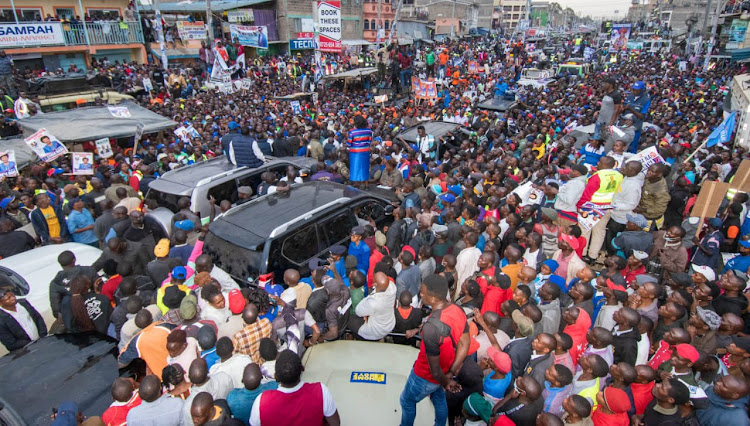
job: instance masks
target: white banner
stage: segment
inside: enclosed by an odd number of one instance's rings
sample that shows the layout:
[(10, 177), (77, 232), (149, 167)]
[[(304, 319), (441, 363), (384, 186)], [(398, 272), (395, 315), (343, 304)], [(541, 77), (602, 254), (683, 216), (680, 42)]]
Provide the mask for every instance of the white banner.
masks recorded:
[(104, 158), (109, 158), (113, 156), (113, 153), (109, 139), (110, 138), (102, 138), (95, 141), (97, 153), (98, 153), (99, 157)]
[(657, 150), (655, 146), (653, 146), (639, 152), (632, 157), (627, 160), (630, 161), (639, 161), (642, 163), (642, 167), (641, 174), (645, 175), (646, 172), (651, 165), (658, 163), (667, 163), (660, 155)]
[(252, 9), (236, 9), (225, 12), (227, 13), (227, 18), (228, 22), (235, 23), (251, 22), (254, 21), (254, 15)]
[(38, 23), (0, 24), (0, 46), (5, 47), (18, 47), (27, 46), (50, 45), (64, 44), (65, 42), (61, 23), (49, 22), (40, 22)]

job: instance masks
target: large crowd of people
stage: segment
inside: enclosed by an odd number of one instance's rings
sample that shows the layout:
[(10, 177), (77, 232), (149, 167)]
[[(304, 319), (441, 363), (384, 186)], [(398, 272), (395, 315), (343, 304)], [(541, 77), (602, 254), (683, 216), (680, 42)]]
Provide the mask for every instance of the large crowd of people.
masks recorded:
[[(715, 66), (703, 73), (698, 59), (673, 53), (594, 52), (590, 74), (559, 76), (539, 86), (518, 87), (516, 81), (527, 65), (552, 66), (582, 54), (589, 41), (572, 39), (546, 58), (529, 54), (522, 43), (491, 36), (481, 41), (450, 41), (423, 49), (394, 46), (369, 53), (381, 76), (350, 84), (319, 81), (311, 55), (248, 58), (243, 76), (253, 84), (230, 92), (206, 89), (213, 54), (237, 55), (239, 49), (207, 50), (196, 64), (164, 71), (150, 65), (98, 63), (95, 69), (121, 90), (129, 88), (145, 107), (196, 130), (189, 138), (165, 133), (145, 135), (135, 153), (130, 140), (112, 141), (113, 158), (98, 159), (94, 177), (71, 176), (67, 159), (35, 164), (0, 183), (0, 256), (7, 257), (44, 245), (73, 241), (102, 248), (102, 256), (91, 265), (80, 265), (70, 250), (59, 254), (60, 273), (49, 284), (50, 306), (56, 321), (48, 327), (35, 307), (15, 295), (11, 287), (0, 287), (0, 342), (12, 352), (50, 333), (100, 332), (119, 340), (119, 364), (132, 374), (112, 383), (112, 406), (90, 425), (300, 425), (341, 423), (334, 396), (324, 384), (304, 382), (300, 357), (308, 347), (344, 338), (416, 346), (420, 349), (399, 401), (403, 426), (415, 424), (417, 402), (430, 397), (437, 425), (747, 425), (750, 388), (750, 348), (747, 281), (750, 265), (749, 194), (731, 189), (714, 217), (702, 219), (691, 214), (703, 182), (731, 182), (747, 152), (735, 143), (703, 144), (724, 118), (723, 104), (733, 76), (745, 71), (737, 65)], [(289, 269), (264, 286), (240, 284), (203, 251), (210, 221), (234, 207), (230, 200), (212, 200), (209, 221), (190, 210), (190, 198), (178, 199), (169, 234), (148, 213), (159, 205), (144, 199), (151, 183), (169, 170), (223, 155), (240, 166), (259, 166), (270, 156), (308, 156), (318, 161), (310, 176), (265, 174), (259, 188), (238, 187), (238, 202), (282, 191), (294, 198), (294, 184), (307, 180), (333, 181), (366, 189), (376, 186), (393, 190), (398, 197), (384, 226), (366, 219), (351, 230), (351, 243), (331, 247), (329, 259), (312, 258), (308, 273)], [(409, 75), (440, 78), (435, 98), (415, 100), (409, 93)], [(481, 101), (513, 94), (518, 104), (504, 113), (478, 108)], [(291, 103), (275, 98), (317, 86), (317, 94), (294, 110)], [(403, 102), (372, 103), (377, 85), (403, 95)], [(56, 424), (79, 424), (74, 403), (58, 409)], [(357, 55), (325, 58), (340, 70), (362, 65)], [(454, 122), (460, 129), (440, 136), (430, 134), (430, 121)], [(656, 146), (660, 161), (645, 163), (635, 153)], [(415, 142), (402, 139), (400, 131), (420, 124)], [(16, 116), (6, 110), (5, 127), (14, 128)], [(151, 93), (142, 90), (144, 77), (155, 85)], [(572, 130), (593, 125), (591, 133)]]

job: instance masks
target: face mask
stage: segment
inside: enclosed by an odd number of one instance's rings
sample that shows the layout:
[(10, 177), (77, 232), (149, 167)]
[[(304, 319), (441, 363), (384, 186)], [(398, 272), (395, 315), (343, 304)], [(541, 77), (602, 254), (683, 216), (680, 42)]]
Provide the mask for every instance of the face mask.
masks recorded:
[(521, 392), (517, 384), (517, 381), (514, 380), (513, 385), (515, 391), (520, 394)]

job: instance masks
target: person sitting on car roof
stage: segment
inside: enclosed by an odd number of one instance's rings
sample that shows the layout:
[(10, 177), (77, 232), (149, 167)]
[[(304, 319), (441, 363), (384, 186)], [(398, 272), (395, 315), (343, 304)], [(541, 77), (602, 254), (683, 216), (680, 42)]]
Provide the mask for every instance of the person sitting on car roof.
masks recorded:
[(11, 286), (0, 287), (0, 342), (5, 346), (8, 351), (19, 349), (47, 334), (47, 329), (43, 319), (39, 313), (29, 302), (24, 299), (17, 299), (13, 291), (15, 289)]

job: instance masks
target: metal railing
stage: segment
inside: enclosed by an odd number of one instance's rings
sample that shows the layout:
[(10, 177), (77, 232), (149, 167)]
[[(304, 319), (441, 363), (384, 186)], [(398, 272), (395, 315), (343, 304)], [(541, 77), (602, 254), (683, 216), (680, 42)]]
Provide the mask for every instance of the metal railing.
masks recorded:
[[(55, 22), (54, 24), (59, 25), (55, 31), (62, 29), (63, 42), (54, 44), (45, 43), (44, 46), (106, 45), (129, 44), (142, 44), (144, 40), (143, 30), (140, 21), (124, 22), (122, 28), (119, 21), (114, 21), (108, 22), (100, 21), (98, 22), (92, 22), (72, 24)], [(20, 48), (40, 47), (40, 44), (34, 44), (30, 42), (20, 43), (11, 43), (5, 44), (0, 41), (0, 48)], [(12, 23), (7, 23), (3, 25), (16, 26)], [(28, 22), (22, 22), (21, 25), (28, 25)]]

